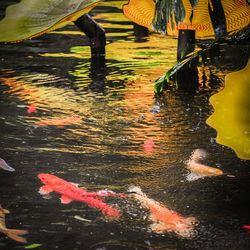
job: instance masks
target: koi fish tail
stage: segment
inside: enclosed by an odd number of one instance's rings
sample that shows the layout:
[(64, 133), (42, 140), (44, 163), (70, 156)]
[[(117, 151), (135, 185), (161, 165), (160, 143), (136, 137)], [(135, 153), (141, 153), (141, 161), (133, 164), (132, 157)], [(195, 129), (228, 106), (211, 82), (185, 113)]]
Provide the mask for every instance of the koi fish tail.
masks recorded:
[(24, 230), (8, 229), (7, 233), (8, 237), (12, 238), (12, 239), (17, 241), (19, 242), (26, 243), (26, 239), (18, 235), (20, 235), (27, 234), (28, 232), (29, 231)]
[(205, 150), (201, 149), (197, 149), (193, 151), (190, 157), (190, 159), (189, 161), (199, 162), (198, 161), (206, 158), (207, 156), (207, 152)]
[(93, 198), (91, 197), (82, 197), (82, 201), (86, 203), (90, 206), (95, 207), (101, 210), (104, 215), (109, 217), (113, 219), (117, 219), (121, 216), (120, 215), (119, 211), (109, 206), (104, 202), (102, 200)]

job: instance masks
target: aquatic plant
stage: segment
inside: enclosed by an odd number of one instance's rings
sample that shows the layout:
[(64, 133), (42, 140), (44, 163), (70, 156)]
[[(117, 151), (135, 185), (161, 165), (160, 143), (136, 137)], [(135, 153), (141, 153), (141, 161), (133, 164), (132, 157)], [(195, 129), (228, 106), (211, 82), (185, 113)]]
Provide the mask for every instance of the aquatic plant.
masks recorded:
[(0, 22), (0, 42), (12, 42), (19, 41), (37, 36), (52, 30), (63, 27), (71, 22), (77, 20), (81, 16), (89, 11), (103, 0), (64, 0), (60, 1), (56, 0), (23, 0), (18, 3), (9, 6), (6, 10), (6, 16)]
[(225, 88), (218, 93), (210, 97), (210, 101), (214, 108), (214, 113), (208, 118), (206, 122), (211, 126), (217, 130), (217, 134), (216, 141), (221, 144), (229, 147), (233, 149), (239, 158), (244, 159), (250, 160), (250, 112), (249, 114), (250, 106), (250, 98), (249, 100), (250, 92), (250, 59), (248, 63), (244, 69), (228, 74), (225, 79)]

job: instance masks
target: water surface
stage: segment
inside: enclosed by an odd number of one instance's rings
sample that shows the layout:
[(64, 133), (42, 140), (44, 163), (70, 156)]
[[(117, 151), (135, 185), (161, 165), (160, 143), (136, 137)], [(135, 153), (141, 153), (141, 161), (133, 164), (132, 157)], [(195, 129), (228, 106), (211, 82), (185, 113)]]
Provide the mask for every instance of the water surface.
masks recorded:
[[(1, 234), (0, 245), (3, 249), (18, 249), (34, 243), (42, 244), (39, 249), (241, 249), (249, 249), (250, 236), (242, 226), (250, 224), (249, 207), (249, 162), (240, 160), (231, 149), (215, 143), (216, 131), (207, 125), (205, 121), (213, 111), (209, 103), (209, 97), (223, 88), (225, 74), (232, 72), (226, 68), (212, 66), (199, 69), (199, 86), (193, 94), (169, 90), (161, 97), (154, 97), (154, 81), (168, 70), (176, 60), (176, 39), (153, 34), (145, 38), (134, 37), (133, 26), (121, 13), (122, 1), (106, 1), (99, 7), (95, 8), (92, 14), (106, 31), (107, 40), (106, 53), (106, 65), (99, 67), (91, 63), (87, 37), (81, 34), (75, 25), (71, 25), (45, 35), (17, 44), (1, 44), (0, 69), (1, 146), (0, 157), (17, 170), (13, 172), (0, 171), (1, 205), (12, 212), (6, 218), (7, 227), (28, 230), (27, 245), (15, 242)], [(149, 229), (148, 211), (132, 198), (124, 199), (109, 197), (104, 201), (118, 208), (123, 214), (119, 221), (107, 221), (99, 211), (79, 202), (61, 204), (58, 194), (52, 193), (46, 200), (37, 192), (42, 184), (36, 176), (40, 173), (51, 173), (70, 182), (78, 183), (89, 190), (109, 189), (118, 192), (126, 192), (130, 186), (139, 186), (150, 197), (185, 216), (194, 216), (200, 223), (196, 226), (197, 234), (193, 239), (183, 238), (173, 233), (158, 234)], [(225, 175), (189, 182), (186, 178), (188, 171), (184, 165), (195, 148), (205, 149), (209, 155), (202, 163), (222, 169), (224, 173), (236, 176), (231, 179)], [(65, 117), (80, 117), (79, 122), (58, 126), (35, 126), (44, 121), (67, 118)], [(28, 114), (27, 110), (32, 103), (38, 111)], [(154, 146), (148, 149), (144, 147), (146, 141), (154, 142)], [(75, 219), (76, 214), (89, 221), (82, 221)]]

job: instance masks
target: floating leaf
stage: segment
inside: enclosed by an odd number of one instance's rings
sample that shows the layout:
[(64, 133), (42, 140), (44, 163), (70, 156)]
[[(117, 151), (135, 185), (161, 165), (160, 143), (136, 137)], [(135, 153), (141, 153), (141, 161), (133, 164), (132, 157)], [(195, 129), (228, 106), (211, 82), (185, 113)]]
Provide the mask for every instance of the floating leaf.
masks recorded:
[(32, 244), (25, 247), (25, 249), (31, 249), (36, 248), (40, 246), (42, 246), (42, 244), (34, 243), (36, 244)]
[(103, 0), (41, 0), (22, 0), (21, 2), (9, 6), (6, 11), (6, 16), (0, 22), (0, 42), (9, 42), (18, 41), (34, 37), (55, 29), (60, 28), (68, 24), (69, 22), (77, 20), (79, 17), (88, 12), (99, 3)]
[(75, 219), (86, 222), (90, 222), (92, 221), (81, 217), (77, 215), (73, 217), (75, 218)]

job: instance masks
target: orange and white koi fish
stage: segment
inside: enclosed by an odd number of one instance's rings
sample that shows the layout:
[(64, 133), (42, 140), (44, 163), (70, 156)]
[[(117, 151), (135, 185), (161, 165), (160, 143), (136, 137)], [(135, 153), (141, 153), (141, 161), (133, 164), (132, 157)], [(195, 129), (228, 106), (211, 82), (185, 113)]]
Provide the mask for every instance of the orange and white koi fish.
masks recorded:
[(9, 166), (5, 161), (5, 159), (4, 161), (1, 157), (0, 159), (0, 168), (4, 169), (4, 170), (12, 172), (16, 170), (15, 169)]
[(5, 214), (9, 213), (9, 211), (5, 209), (0, 205), (0, 232), (4, 233), (5, 234), (9, 237), (19, 242), (25, 243), (26, 241), (27, 240), (19, 235), (27, 234), (29, 232), (25, 230), (10, 229), (6, 228), (5, 219)]
[(188, 176), (187, 174), (187, 179), (188, 181), (192, 181), (209, 176), (209, 177), (223, 175), (223, 171), (217, 168), (212, 167), (199, 163), (198, 161), (205, 158), (207, 154), (204, 150), (198, 149), (196, 149), (192, 154), (187, 162), (186, 166), (191, 172)]
[(41, 173), (38, 177), (45, 185), (40, 188), (39, 193), (43, 195), (54, 191), (61, 194), (61, 202), (66, 204), (72, 201), (79, 201), (87, 204), (91, 207), (99, 208), (105, 216), (111, 219), (118, 219), (121, 215), (119, 211), (115, 208), (111, 207), (98, 198), (95, 198), (95, 196), (101, 196), (114, 195), (114, 193), (103, 192), (97, 193), (99, 192), (88, 192), (78, 187), (74, 184), (66, 181), (53, 175)]
[(169, 209), (162, 204), (152, 199), (148, 198), (146, 194), (142, 192), (141, 187), (130, 187), (129, 191), (133, 197), (139, 201), (143, 207), (149, 209), (150, 213), (150, 220), (153, 222), (150, 227), (152, 231), (157, 232), (155, 233), (173, 232), (182, 237), (189, 238), (194, 237), (196, 232), (194, 229), (194, 225), (197, 224), (197, 220), (193, 217), (188, 217), (186, 218), (176, 212)]
[(43, 126), (48, 126), (52, 125), (60, 127), (63, 127), (65, 125), (74, 124), (78, 122), (82, 118), (78, 117), (65, 117), (67, 118), (51, 120), (43, 121), (39, 123), (36, 126), (35, 124), (35, 128), (37, 128)]

